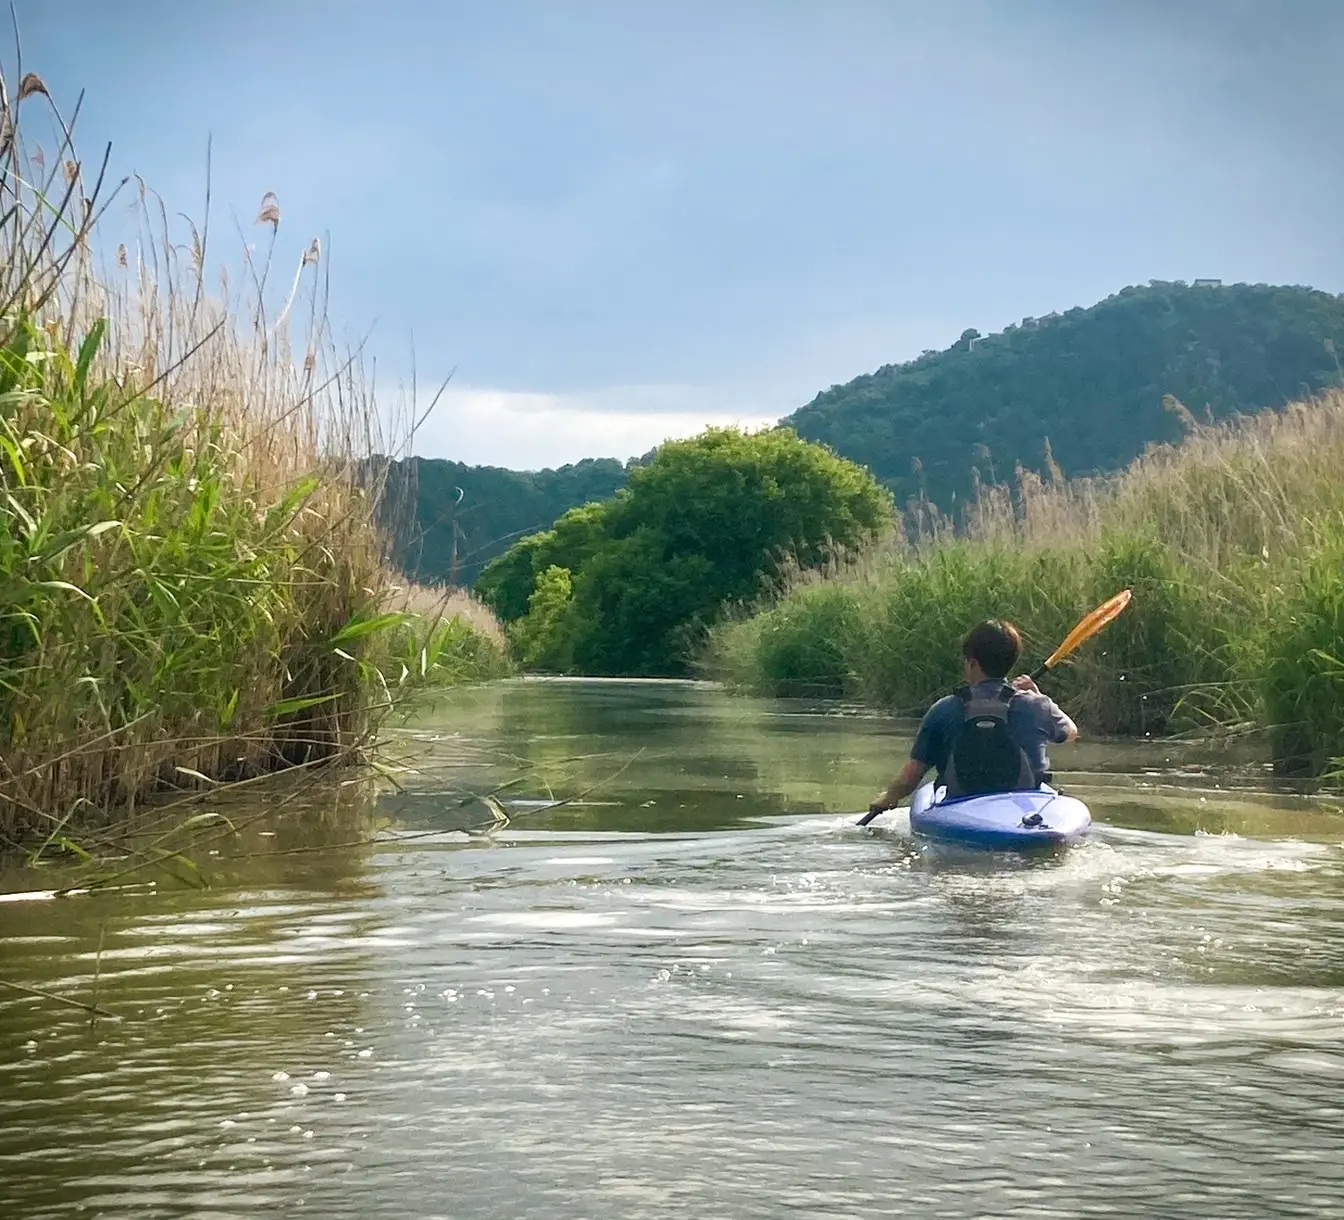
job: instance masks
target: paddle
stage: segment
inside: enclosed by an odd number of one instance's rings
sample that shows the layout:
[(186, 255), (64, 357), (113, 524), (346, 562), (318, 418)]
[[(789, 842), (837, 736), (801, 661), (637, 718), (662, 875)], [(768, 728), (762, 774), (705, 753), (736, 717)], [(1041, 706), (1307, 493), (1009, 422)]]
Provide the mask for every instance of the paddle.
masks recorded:
[(1057, 649), (1030, 675), (1033, 681), (1043, 676), (1103, 629), (1122, 613), (1131, 600), (1132, 590), (1126, 589), (1101, 604), (1082, 619), (1073, 629)]
[[(1083, 644), (1095, 636), (1123, 612), (1131, 600), (1132, 590), (1126, 589), (1101, 604), (1079, 621), (1061, 644), (1030, 676), (1034, 682), (1072, 654)], [(883, 811), (866, 813), (858, 822), (857, 826), (865, 826)]]

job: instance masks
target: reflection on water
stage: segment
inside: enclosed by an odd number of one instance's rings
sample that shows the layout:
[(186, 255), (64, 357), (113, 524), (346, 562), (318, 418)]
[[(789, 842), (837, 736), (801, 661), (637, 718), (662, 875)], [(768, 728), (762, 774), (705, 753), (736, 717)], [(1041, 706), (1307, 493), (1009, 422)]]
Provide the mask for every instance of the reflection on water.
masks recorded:
[[(1317, 802), (1262, 797), (1161, 747), (1080, 748), (1064, 778), (1104, 822), (1091, 844), (1040, 863), (928, 851), (894, 828), (858, 831), (851, 819), (901, 761), (909, 739), (878, 718), (733, 698), (677, 683), (511, 683), (448, 697), (406, 735), (419, 771), (379, 812), (396, 824), (370, 846), (367, 825), (350, 816), (260, 821), (209, 863), (210, 891), (167, 886), (53, 902), (0, 902), (0, 979), (102, 1006), (122, 1019), (98, 1020), (45, 996), (0, 989), (0, 1216), (334, 1215), (403, 1217), (1344, 1216), (1344, 823)], [(511, 825), (493, 832), (481, 795), (503, 786)]]

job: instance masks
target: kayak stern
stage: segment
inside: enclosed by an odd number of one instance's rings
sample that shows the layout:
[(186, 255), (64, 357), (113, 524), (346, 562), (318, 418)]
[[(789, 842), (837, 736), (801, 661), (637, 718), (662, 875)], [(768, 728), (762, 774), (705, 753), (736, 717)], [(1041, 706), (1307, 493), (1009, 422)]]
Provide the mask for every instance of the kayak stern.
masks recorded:
[(927, 838), (993, 850), (1014, 850), (1071, 845), (1083, 839), (1091, 824), (1091, 813), (1083, 802), (1060, 793), (1046, 784), (1037, 789), (945, 799), (945, 789), (928, 783), (915, 792), (910, 809), (911, 832)]

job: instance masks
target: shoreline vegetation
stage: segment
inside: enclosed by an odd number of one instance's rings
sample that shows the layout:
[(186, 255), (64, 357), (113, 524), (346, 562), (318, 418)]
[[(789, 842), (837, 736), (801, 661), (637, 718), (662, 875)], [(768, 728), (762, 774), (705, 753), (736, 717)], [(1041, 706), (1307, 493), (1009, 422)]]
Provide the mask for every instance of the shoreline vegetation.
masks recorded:
[(388, 714), (417, 688), (493, 677), (508, 669), (501, 630), (485, 608), (467, 595), (408, 587), (393, 566), (379, 511), (380, 416), (357, 354), (339, 350), (325, 319), (326, 270), (318, 241), (284, 267), (278, 248), (280, 205), (267, 195), (238, 285), (214, 276), (209, 222), (174, 232), (163, 203), (138, 180), (109, 183), (108, 160), (81, 162), (70, 129), (40, 78), (30, 73), (18, 85), (0, 78), (0, 850), (84, 852), (79, 836), (91, 827), (129, 824), (137, 807), (166, 792), (209, 791), (270, 772), (366, 759)]
[(695, 438), (665, 442), (612, 499), (569, 510), (547, 531), (525, 537), (485, 567), (475, 589), (505, 624), (514, 657), (526, 669), (597, 676), (677, 676), (687, 674), (722, 606), (755, 598), (791, 564), (803, 569), (818, 567), (832, 556), (866, 550), (893, 527), (893, 501), (868, 470), (780, 427), (747, 434), (733, 428), (709, 428)]
[(1043, 659), (1083, 612), (1126, 586), (1135, 591), (1128, 611), (1051, 680), (1051, 690), (1092, 733), (1132, 737), (1240, 732), (1263, 733), (1277, 774), (1339, 779), (1344, 746), (1344, 392), (1333, 390), (1312, 401), (1237, 420), (1201, 423), (1176, 399), (1164, 401), (1184, 429), (1182, 442), (1153, 446), (1120, 474), (1067, 481), (1049, 461), (1044, 476), (1019, 468), (1014, 485), (980, 485), (959, 529), (927, 501), (912, 501), (892, 542), (823, 571), (797, 572), (769, 599), (731, 614), (712, 629), (699, 672), (752, 693), (853, 699), (898, 712), (916, 714), (956, 684), (959, 641), (968, 624), (985, 617), (1009, 617), (1022, 627), (1030, 659)]
[(955, 523), (922, 495), (898, 511), (870, 471), (780, 427), (749, 435), (722, 428), (660, 447), (612, 499), (577, 507), (491, 561), (473, 594), (418, 586), (398, 570), (399, 550), (418, 522), (415, 480), (399, 470), (386, 430), (412, 432), (380, 411), (357, 352), (340, 348), (326, 320), (327, 268), (319, 241), (288, 254), (277, 199), (265, 196), (236, 281), (216, 265), (209, 221), (176, 231), (162, 202), (139, 179), (110, 184), (107, 160), (80, 162), (72, 133), (40, 78), (0, 84), (0, 851), (85, 856), (167, 799), (181, 826), (183, 801), (281, 772), (372, 761), (387, 717), (421, 691), (529, 670), (608, 675), (699, 674), (755, 694), (853, 699), (899, 713), (917, 713), (957, 682), (957, 645), (968, 623), (989, 616), (1018, 621), (1032, 657), (1043, 657), (1084, 611), (1125, 586), (1135, 590), (1130, 610), (1052, 681), (1052, 691), (1090, 732), (1121, 736), (1263, 733), (1278, 773), (1316, 778), (1344, 767), (1344, 390), (1248, 418), (1200, 422), (1174, 397), (1164, 401), (1185, 439), (1153, 446), (1116, 476), (1065, 480), (1047, 449), (1042, 475), (1019, 467), (1013, 484), (981, 483)]

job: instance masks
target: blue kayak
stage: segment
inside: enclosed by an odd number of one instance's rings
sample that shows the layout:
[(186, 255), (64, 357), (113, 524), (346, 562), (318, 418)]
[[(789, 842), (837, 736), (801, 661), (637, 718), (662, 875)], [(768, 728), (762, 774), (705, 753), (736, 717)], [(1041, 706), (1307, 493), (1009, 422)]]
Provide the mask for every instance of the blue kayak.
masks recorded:
[(913, 795), (910, 811), (911, 832), (931, 839), (993, 850), (1016, 850), (1072, 844), (1083, 838), (1092, 821), (1087, 805), (1046, 785), (1036, 789), (941, 800), (946, 792), (930, 783), (919, 788)]

